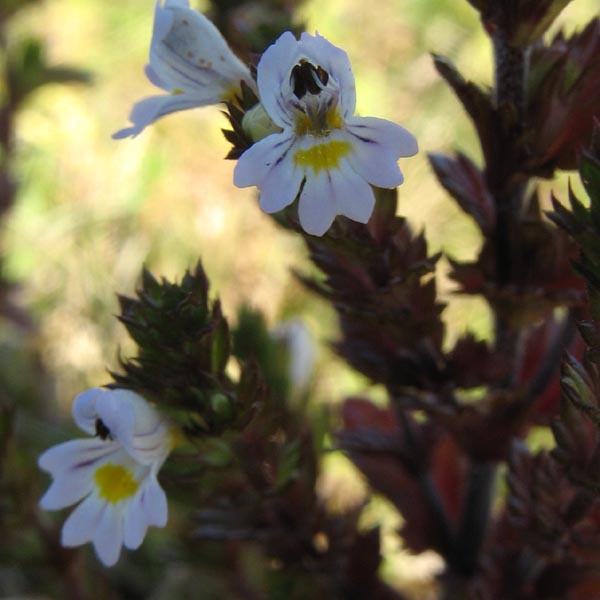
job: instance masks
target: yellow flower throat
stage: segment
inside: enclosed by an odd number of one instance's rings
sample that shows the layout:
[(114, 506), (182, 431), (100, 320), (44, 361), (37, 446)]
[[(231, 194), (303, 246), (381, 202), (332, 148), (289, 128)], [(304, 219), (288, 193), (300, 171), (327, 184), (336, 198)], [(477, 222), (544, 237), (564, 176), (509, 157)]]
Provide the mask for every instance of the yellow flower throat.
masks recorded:
[(115, 504), (134, 495), (139, 487), (139, 483), (135, 480), (131, 471), (122, 465), (106, 464), (96, 470), (94, 474), (94, 481), (98, 488), (99, 496), (110, 503)]
[(298, 150), (294, 156), (294, 160), (297, 165), (304, 168), (311, 168), (315, 175), (321, 171), (328, 171), (339, 167), (340, 160), (350, 153), (351, 146), (349, 142), (335, 140), (317, 144), (310, 148), (305, 150)]

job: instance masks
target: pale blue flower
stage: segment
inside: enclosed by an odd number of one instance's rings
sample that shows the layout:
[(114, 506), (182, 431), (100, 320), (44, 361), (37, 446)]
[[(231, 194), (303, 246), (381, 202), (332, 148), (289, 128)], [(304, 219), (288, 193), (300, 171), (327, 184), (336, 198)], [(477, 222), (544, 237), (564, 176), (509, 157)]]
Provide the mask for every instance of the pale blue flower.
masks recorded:
[(61, 540), (63, 546), (72, 547), (92, 542), (98, 557), (107, 567), (117, 563), (122, 546), (132, 549), (139, 547), (149, 526), (165, 527), (167, 519), (167, 503), (165, 494), (157, 480), (158, 471), (174, 445), (175, 437), (171, 427), (160, 414), (141, 396), (126, 390), (104, 390), (97, 388), (79, 394), (73, 405), (73, 418), (80, 428), (93, 437), (71, 440), (52, 447), (41, 455), (38, 462), (40, 468), (51, 474), (53, 482), (40, 501), (40, 506), (47, 510), (57, 510), (79, 503), (64, 523)]
[(254, 144), (239, 157), (234, 173), (234, 182), (238, 187), (257, 186), (260, 191), (260, 206), (265, 212), (273, 213), (281, 210), (293, 202), (300, 192), (298, 209), (300, 223), (306, 232), (322, 236), (330, 227), (336, 215), (342, 215), (359, 222), (366, 223), (373, 211), (375, 199), (371, 185), (390, 189), (402, 184), (403, 178), (397, 163), (399, 158), (413, 155), (419, 150), (414, 136), (397, 124), (383, 119), (354, 116), (356, 95), (354, 79), (347, 54), (320, 35), (303, 33), (299, 41), (290, 32), (286, 32), (266, 50), (258, 65), (257, 80), (260, 101), (272, 121), (281, 131), (268, 135)]
[(169, 94), (149, 97), (135, 103), (130, 116), (132, 126), (122, 129), (112, 136), (117, 139), (137, 135), (147, 126), (161, 117), (177, 111), (232, 101), (240, 94), (242, 80), (255, 91), (255, 84), (247, 67), (235, 56), (218, 30), (205, 16), (189, 8), (187, 0), (165, 0), (164, 5), (158, 0), (155, 10), (154, 26), (150, 50), (150, 61), (145, 70), (149, 81)]

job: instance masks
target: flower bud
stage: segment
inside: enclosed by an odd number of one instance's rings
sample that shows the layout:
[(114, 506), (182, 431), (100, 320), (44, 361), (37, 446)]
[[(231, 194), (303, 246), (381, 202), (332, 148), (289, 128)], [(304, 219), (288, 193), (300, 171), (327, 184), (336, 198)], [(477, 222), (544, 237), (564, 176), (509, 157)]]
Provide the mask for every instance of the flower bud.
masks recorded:
[(242, 122), (242, 126), (244, 130), (253, 141), (256, 142), (274, 133), (282, 132), (282, 129), (274, 123), (264, 108), (263, 103), (259, 103), (245, 113)]

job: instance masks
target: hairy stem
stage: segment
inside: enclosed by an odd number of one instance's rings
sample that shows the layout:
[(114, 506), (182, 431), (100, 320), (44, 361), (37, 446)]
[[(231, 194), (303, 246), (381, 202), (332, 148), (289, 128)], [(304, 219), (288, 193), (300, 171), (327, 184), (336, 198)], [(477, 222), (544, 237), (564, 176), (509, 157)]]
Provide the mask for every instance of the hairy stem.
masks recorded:
[[(505, 139), (503, 155), (496, 165), (487, 165), (490, 189), (494, 197), (497, 217), (495, 236), (496, 274), (499, 285), (511, 284), (512, 253), (511, 224), (512, 215), (519, 211), (523, 201), (526, 183), (514, 181), (515, 170), (519, 167), (515, 163), (516, 154), (512, 143), (522, 132), (524, 125), (525, 99), (525, 79), (527, 59), (527, 52), (523, 48), (510, 46), (506, 33), (499, 28), (494, 34), (493, 41), (495, 64), (494, 100), (505, 121)], [(512, 356), (516, 354), (518, 339), (514, 332), (510, 332), (510, 325), (500, 318), (496, 318), (496, 342), (498, 350)]]
[(524, 92), (525, 86), (526, 64), (527, 52), (523, 48), (511, 46), (504, 31), (498, 28), (493, 37), (493, 41), (495, 65), (495, 83), (494, 90), (496, 106), (512, 105), (516, 111), (516, 121), (522, 123), (525, 105), (525, 96)]

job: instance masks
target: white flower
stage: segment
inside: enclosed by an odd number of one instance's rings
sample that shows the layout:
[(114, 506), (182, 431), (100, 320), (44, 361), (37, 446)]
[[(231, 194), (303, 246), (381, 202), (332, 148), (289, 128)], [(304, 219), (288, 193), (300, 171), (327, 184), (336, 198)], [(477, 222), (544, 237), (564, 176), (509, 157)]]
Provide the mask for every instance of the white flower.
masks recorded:
[(354, 116), (355, 104), (355, 83), (347, 54), (319, 35), (302, 34), (300, 41), (287, 31), (263, 55), (258, 65), (257, 80), (260, 100), (270, 118), (282, 131), (268, 136), (255, 143), (240, 157), (235, 167), (234, 182), (239, 187), (258, 186), (260, 193), (260, 206), (267, 213), (277, 212), (292, 203), (300, 190), (299, 205), (299, 220), (306, 232), (316, 235), (324, 235), (338, 213), (361, 223), (367, 222), (372, 212), (375, 200), (371, 185), (388, 188), (402, 184), (403, 178), (397, 163), (398, 157), (414, 155), (418, 151), (416, 139), (400, 125), (379, 118)]
[(165, 0), (164, 5), (158, 0), (156, 6), (153, 32), (150, 50), (150, 62), (144, 70), (151, 83), (170, 93), (146, 98), (135, 104), (130, 115), (133, 126), (122, 129), (112, 136), (117, 139), (137, 135), (147, 126), (163, 116), (180, 110), (211, 105), (226, 101), (233, 101), (236, 95), (240, 93), (240, 82), (245, 81), (254, 91), (256, 87), (247, 67), (235, 56), (218, 30), (205, 16), (189, 8), (187, 0)]
[(165, 527), (167, 519), (167, 504), (165, 494), (157, 480), (157, 473), (173, 446), (173, 436), (170, 426), (144, 398), (128, 390), (104, 390), (97, 388), (82, 393), (75, 400), (72, 411), (75, 422), (83, 431), (95, 437), (69, 441), (50, 448), (39, 457), (39, 467), (52, 475), (53, 482), (40, 501), (40, 506), (47, 510), (58, 510), (80, 502), (65, 522), (62, 531), (62, 545), (69, 547), (77, 546), (91, 541), (100, 560), (107, 566), (115, 565), (119, 557), (122, 545), (130, 549), (139, 548), (149, 526)]
[(277, 340), (281, 340), (285, 343), (287, 351), (289, 355), (288, 374), (294, 392), (297, 396), (301, 396), (306, 390), (312, 376), (315, 359), (315, 344), (310, 331), (302, 320), (298, 319), (290, 319), (286, 321), (278, 324), (273, 331), (273, 337)]

